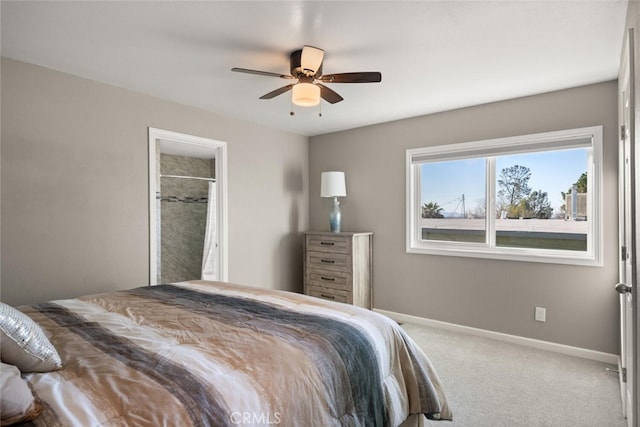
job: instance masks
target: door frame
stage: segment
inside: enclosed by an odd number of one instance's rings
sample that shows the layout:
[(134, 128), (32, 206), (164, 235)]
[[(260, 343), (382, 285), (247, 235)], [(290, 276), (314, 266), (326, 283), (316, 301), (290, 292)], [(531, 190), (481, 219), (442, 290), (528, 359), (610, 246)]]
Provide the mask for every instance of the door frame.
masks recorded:
[[(636, 291), (638, 287), (638, 261), (636, 253), (640, 244), (637, 236), (638, 210), (638, 178), (636, 174), (638, 167), (635, 134), (635, 62), (634, 31), (631, 27), (625, 34), (618, 77), (618, 112), (620, 133), (619, 146), (618, 196), (619, 200), (619, 282), (631, 286), (631, 292), (620, 294), (620, 384), (623, 414), (627, 419), (628, 427), (638, 427), (638, 400), (639, 392), (638, 369), (640, 361), (638, 355), (639, 330), (638, 325), (638, 305), (639, 299)], [(624, 107), (627, 101), (628, 107)]]
[(638, 226), (640, 222), (640, 177), (638, 173), (640, 169), (640, 148), (636, 132), (637, 127), (636, 106), (637, 99), (636, 86), (637, 64), (635, 60), (636, 56), (636, 46), (634, 29), (630, 28), (627, 33), (629, 50), (630, 50), (629, 60), (631, 61), (630, 90), (630, 168), (631, 220), (631, 273), (633, 286), (632, 293), (633, 297), (632, 304), (633, 309), (631, 326), (633, 370), (632, 375), (633, 387), (631, 391), (631, 403), (633, 407), (633, 427), (640, 427), (640, 412), (639, 408), (640, 402), (640, 327), (639, 323), (640, 309), (640, 298), (638, 294), (640, 275), (640, 267), (638, 255), (640, 248), (640, 238)]
[(148, 132), (149, 198), (149, 285), (157, 285), (157, 253), (158, 245), (156, 232), (158, 227), (156, 207), (157, 180), (160, 172), (157, 162), (158, 150), (158, 142), (162, 141), (174, 144), (183, 144), (198, 151), (209, 150), (216, 150), (215, 161), (215, 172), (217, 199), (217, 219), (216, 223), (218, 250), (218, 281), (228, 281), (228, 205), (227, 182), (227, 142), (166, 130), (149, 127)]

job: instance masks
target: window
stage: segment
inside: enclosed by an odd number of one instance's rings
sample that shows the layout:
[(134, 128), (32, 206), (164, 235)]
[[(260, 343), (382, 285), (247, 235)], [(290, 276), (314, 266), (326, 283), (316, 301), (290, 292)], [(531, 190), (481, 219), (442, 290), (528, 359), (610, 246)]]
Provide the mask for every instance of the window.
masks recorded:
[(602, 126), (407, 150), (407, 252), (417, 253), (587, 265), (602, 265), (601, 232)]

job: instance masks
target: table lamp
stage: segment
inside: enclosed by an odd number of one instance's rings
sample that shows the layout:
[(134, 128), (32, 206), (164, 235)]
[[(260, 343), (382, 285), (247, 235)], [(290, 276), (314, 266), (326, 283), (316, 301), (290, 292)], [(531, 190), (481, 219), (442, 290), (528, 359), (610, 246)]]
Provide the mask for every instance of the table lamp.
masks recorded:
[(341, 213), (340, 211), (338, 197), (342, 197), (346, 196), (346, 191), (345, 176), (344, 172), (332, 171), (322, 172), (321, 177), (321, 197), (333, 197), (334, 199), (333, 206), (329, 218), (330, 228), (332, 232), (339, 233), (341, 230)]

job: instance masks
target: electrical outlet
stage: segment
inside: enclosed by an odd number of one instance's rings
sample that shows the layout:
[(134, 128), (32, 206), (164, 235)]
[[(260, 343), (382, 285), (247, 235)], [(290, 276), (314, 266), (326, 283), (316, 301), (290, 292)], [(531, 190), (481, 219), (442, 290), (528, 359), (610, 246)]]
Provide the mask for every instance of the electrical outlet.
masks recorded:
[(535, 307), (535, 320), (541, 322), (546, 322), (546, 308), (540, 307)]

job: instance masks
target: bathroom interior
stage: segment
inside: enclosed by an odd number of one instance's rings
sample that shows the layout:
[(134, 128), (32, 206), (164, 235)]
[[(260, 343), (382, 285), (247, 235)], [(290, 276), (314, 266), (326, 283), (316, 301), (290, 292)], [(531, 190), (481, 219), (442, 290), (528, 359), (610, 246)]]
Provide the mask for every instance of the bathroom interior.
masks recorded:
[(170, 283), (191, 280), (203, 279), (216, 280), (214, 257), (217, 246), (215, 236), (216, 197), (215, 172), (215, 158), (203, 158), (163, 153), (158, 150), (159, 163), (159, 190), (156, 194), (157, 204), (157, 283)]

